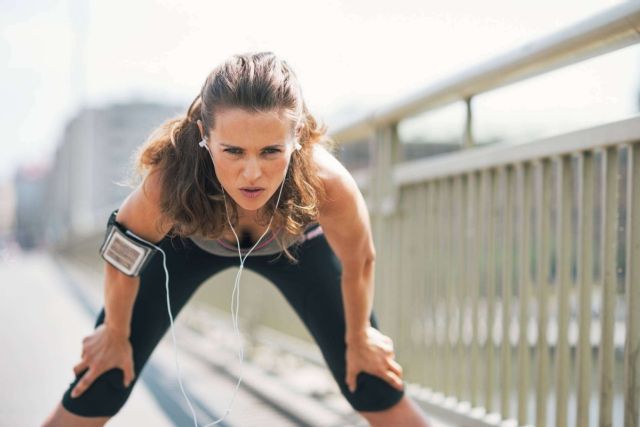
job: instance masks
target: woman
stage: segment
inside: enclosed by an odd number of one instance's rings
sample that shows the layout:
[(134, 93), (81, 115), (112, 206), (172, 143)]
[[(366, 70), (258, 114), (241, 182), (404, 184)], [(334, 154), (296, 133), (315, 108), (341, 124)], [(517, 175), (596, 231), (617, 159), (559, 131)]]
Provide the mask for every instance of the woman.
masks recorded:
[(375, 253), (366, 205), (351, 175), (323, 145), (333, 143), (306, 108), (296, 76), (287, 63), (269, 52), (233, 56), (212, 71), (185, 116), (165, 122), (139, 150), (136, 165), (144, 180), (112, 215), (110, 222), (161, 249), (163, 257), (153, 256), (137, 274), (125, 274), (122, 265), (105, 256), (105, 305), (98, 317), (93, 334), (84, 339), (82, 359), (74, 368), (76, 377), (47, 421), (46, 426), (101, 426), (123, 406), (149, 356), (170, 325), (165, 294), (159, 286), (170, 271), (170, 312), (174, 318), (202, 283), (215, 274), (238, 263), (236, 255), (240, 254), (240, 265), (263, 275), (277, 286), (318, 343), (325, 360), (345, 399), (373, 426), (428, 426), (417, 405), (405, 395), (401, 367), (394, 359), (392, 340), (377, 331), (377, 320), (372, 308)]

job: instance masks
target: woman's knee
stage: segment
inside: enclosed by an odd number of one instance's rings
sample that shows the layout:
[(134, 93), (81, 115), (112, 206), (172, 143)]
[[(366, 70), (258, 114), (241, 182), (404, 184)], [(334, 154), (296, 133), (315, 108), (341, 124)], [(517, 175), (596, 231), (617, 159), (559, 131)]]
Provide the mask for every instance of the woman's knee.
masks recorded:
[(96, 379), (81, 395), (74, 398), (69, 395), (84, 373), (81, 373), (70, 385), (63, 396), (62, 403), (65, 409), (77, 415), (85, 417), (110, 417), (118, 413), (130, 396), (131, 392), (137, 381), (137, 376), (128, 387), (125, 387), (123, 381), (123, 371), (119, 368), (114, 368), (105, 372)]
[(363, 372), (357, 375), (356, 384), (356, 390), (352, 393), (344, 382), (340, 382), (340, 391), (355, 411), (362, 412), (377, 412), (386, 410), (390, 408), (400, 401), (405, 396), (405, 391), (397, 389), (379, 377)]

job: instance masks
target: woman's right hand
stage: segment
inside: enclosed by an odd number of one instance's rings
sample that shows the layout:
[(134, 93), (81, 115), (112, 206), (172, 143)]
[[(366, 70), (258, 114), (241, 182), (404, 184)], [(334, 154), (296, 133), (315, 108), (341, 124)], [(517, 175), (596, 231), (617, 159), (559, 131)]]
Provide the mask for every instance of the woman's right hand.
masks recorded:
[(75, 398), (82, 394), (93, 382), (96, 378), (106, 371), (116, 367), (121, 368), (124, 373), (124, 384), (127, 388), (135, 376), (133, 366), (133, 353), (131, 344), (128, 337), (113, 330), (108, 329), (103, 322), (96, 328), (92, 334), (84, 338), (82, 342), (83, 344), (82, 359), (78, 364), (74, 366), (73, 371), (77, 375), (88, 367), (88, 369), (83, 376), (71, 392), (71, 397)]

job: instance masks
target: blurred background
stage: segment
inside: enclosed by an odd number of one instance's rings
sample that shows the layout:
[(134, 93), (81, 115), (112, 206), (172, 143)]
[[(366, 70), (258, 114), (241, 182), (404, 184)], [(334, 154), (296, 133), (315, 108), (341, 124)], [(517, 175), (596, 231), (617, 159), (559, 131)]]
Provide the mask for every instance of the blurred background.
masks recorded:
[[(253, 50), (271, 50), (284, 57), (296, 70), (312, 113), (328, 124), (330, 131), (360, 115), (474, 64), (578, 21), (622, 2), (611, 0), (513, 2), (508, 0), (425, 2), (401, 0), (393, 2), (347, 0), (308, 3), (299, 1), (245, 2), (142, 0), (136, 2), (59, 0), (16, 2), (0, 1), (0, 40), (1, 74), (0, 121), (3, 131), (0, 161), (0, 246), (4, 252), (13, 244), (28, 250), (93, 228), (96, 215), (123, 200), (131, 189), (114, 184), (125, 178), (132, 152), (156, 126), (169, 116), (184, 112), (212, 67), (232, 53)], [(477, 144), (526, 140), (629, 116), (640, 109), (640, 52), (635, 45), (520, 84), (485, 93), (474, 99), (474, 133)], [(411, 156), (424, 156), (457, 149), (466, 106), (461, 102), (401, 123), (400, 136)], [(366, 163), (367, 151), (355, 146), (341, 157), (352, 168)]]

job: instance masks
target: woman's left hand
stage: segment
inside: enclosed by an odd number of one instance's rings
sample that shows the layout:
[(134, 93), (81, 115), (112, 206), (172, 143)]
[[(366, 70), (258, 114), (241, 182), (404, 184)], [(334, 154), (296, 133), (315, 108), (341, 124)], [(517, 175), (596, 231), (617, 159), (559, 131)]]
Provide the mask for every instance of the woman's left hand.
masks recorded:
[(394, 360), (395, 354), (393, 348), (393, 341), (389, 338), (373, 327), (369, 326), (366, 331), (366, 335), (361, 339), (347, 342), (346, 357), (346, 383), (352, 393), (356, 391), (356, 379), (358, 374), (363, 371), (376, 376), (380, 377), (399, 390), (403, 390), (402, 371), (402, 367)]

